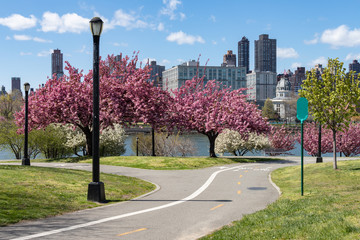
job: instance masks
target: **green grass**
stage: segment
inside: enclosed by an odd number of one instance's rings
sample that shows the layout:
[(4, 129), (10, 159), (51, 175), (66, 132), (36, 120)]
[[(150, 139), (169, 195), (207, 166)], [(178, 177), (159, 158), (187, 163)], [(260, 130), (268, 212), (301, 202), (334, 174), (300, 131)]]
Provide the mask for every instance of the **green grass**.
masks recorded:
[(280, 199), (263, 210), (253, 214), (245, 216), (242, 220), (234, 222), (231, 226), (227, 226), (216, 232), (202, 239), (303, 239), (360, 239), (360, 160), (339, 162), (339, 170), (335, 171), (332, 167), (332, 163), (306, 165), (304, 171), (304, 196), (301, 196), (300, 189), (300, 166), (278, 169), (272, 173), (272, 179), (281, 189), (283, 193)]
[[(114, 157), (102, 157), (100, 160), (100, 164), (107, 165), (120, 166), (138, 168), (144, 169), (163, 170), (174, 170), (195, 169), (237, 163), (249, 163), (261, 161), (269, 161), (280, 160), (275, 158), (248, 158), (244, 157), (232, 158), (228, 158), (190, 157), (166, 157), (158, 156), (154, 157), (148, 156), (118, 156)], [(60, 162), (83, 163), (90, 163), (92, 162), (91, 158), (79, 157), (81, 158), (54, 159), (46, 160), (32, 160), (30, 161), (53, 162)]]
[[(87, 201), (87, 188), (92, 178), (91, 172), (75, 170), (19, 166), (12, 166), (0, 165), (0, 226), (3, 226), (25, 220), (42, 218), (57, 215), (68, 212), (99, 206), (101, 204)], [(135, 178), (106, 174), (101, 174), (101, 180), (105, 185), (105, 190), (106, 198), (110, 203), (128, 200), (146, 193), (156, 188), (153, 184)]]

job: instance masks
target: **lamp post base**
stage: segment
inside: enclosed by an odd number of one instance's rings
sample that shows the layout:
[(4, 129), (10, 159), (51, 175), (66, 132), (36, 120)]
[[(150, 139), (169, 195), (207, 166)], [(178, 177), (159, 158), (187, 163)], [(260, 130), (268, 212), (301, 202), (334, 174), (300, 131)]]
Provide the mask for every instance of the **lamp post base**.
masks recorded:
[(30, 159), (28, 158), (23, 158), (22, 161), (22, 165), (25, 165), (30, 166)]
[(316, 159), (316, 163), (322, 163), (323, 162), (323, 158), (321, 157), (317, 157)]
[(90, 182), (88, 186), (88, 193), (87, 200), (90, 201), (102, 203), (106, 202), (105, 195), (104, 183), (102, 182)]

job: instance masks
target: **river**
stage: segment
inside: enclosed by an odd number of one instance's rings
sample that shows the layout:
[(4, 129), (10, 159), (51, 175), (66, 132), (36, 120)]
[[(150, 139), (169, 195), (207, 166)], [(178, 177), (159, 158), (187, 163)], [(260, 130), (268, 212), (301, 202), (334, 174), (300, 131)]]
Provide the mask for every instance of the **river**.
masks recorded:
[[(205, 135), (197, 134), (185, 134), (180, 137), (182, 137), (189, 138), (194, 144), (196, 148), (196, 152), (195, 156), (209, 156), (209, 143), (207, 138)], [(125, 152), (124, 156), (133, 156), (136, 154), (132, 151), (131, 147), (131, 143), (133, 135), (129, 135), (126, 140), (125, 143), (126, 152)], [(0, 153), (0, 160), (5, 160), (14, 159), (14, 155), (11, 151), (7, 150), (1, 150)], [(296, 148), (290, 151), (286, 155), (296, 156), (300, 156), (301, 154), (301, 147), (299, 143), (296, 143), (295, 147)], [(261, 152), (249, 153), (245, 154), (245, 156), (265, 156), (265, 154), (262, 150)], [(326, 153), (321, 156), (328, 157), (332, 156), (332, 153)], [(45, 158), (40, 153), (37, 158), (42, 159), (40, 158)], [(305, 150), (304, 151), (304, 156), (311, 156), (307, 154)], [(230, 155), (228, 154), (224, 154), (228, 156)]]

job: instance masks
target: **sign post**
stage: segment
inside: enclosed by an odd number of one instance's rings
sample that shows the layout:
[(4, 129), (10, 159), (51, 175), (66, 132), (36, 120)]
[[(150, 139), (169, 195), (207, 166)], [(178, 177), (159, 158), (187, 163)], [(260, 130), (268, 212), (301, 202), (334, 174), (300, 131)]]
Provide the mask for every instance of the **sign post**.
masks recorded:
[(303, 122), (307, 119), (308, 115), (308, 100), (305, 98), (299, 98), (297, 101), (297, 119), (301, 121), (301, 194), (303, 197), (303, 189), (304, 175), (303, 170), (304, 166), (303, 147)]

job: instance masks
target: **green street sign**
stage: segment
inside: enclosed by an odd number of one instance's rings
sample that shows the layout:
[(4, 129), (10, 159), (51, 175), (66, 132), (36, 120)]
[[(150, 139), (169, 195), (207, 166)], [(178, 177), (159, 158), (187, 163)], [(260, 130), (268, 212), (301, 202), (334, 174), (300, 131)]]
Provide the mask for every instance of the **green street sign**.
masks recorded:
[(308, 116), (308, 101), (307, 99), (302, 97), (297, 100), (297, 118), (302, 122), (306, 120)]

